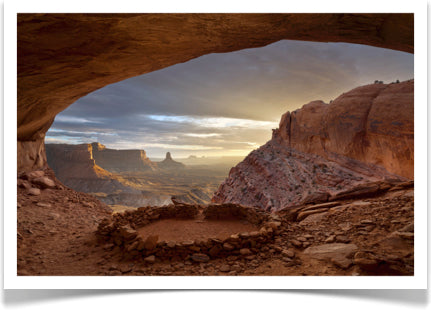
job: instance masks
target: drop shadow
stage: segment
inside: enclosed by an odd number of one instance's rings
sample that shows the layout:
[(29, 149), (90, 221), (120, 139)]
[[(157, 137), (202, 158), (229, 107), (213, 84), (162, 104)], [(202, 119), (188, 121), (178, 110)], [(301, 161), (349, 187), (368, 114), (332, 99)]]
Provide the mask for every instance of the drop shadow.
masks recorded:
[(152, 290), (116, 289), (94, 289), (89, 290), (85, 289), (78, 289), (74, 290), (68, 289), (14, 289), (10, 290), (3, 290), (2, 299), (2, 305), (12, 306), (23, 305), (28, 303), (32, 303), (48, 301), (63, 300), (79, 298), (96, 297), (106, 295), (116, 295), (136, 293), (150, 293), (169, 292), (165, 290)]
[(428, 290), (422, 289), (423, 290), (405, 289), (328, 289), (306, 290), (300, 289), (298, 290), (269, 290), (265, 292), (272, 293), (289, 293), (304, 294), (318, 296), (329, 296), (350, 299), (362, 299), (378, 301), (384, 301), (390, 303), (400, 304), (400, 303), (417, 306), (428, 304)]
[[(400, 304), (400, 303), (413, 306), (428, 305), (428, 290), (357, 290), (353, 289), (345, 290), (300, 290), (216, 290), (220, 292), (228, 291), (245, 292), (252, 292), (266, 294), (300, 294), (313, 296), (328, 296), (349, 299), (362, 299), (372, 301), (382, 301), (390, 303)], [(8, 306), (15, 306), (38, 302), (73, 299), (78, 298), (96, 297), (106, 295), (148, 294), (178, 292), (192, 292), (211, 291), (209, 290), (136, 290), (132, 289), (120, 290), (113, 289), (103, 290), (84, 290), (28, 290), (3, 290), (2, 300), (2, 304)]]

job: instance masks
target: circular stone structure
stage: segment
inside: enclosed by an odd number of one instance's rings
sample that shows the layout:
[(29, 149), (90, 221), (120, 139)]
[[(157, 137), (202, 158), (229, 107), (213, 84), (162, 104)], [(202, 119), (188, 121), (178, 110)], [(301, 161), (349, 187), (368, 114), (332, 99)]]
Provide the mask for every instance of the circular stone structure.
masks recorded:
[(112, 219), (105, 219), (100, 223), (96, 233), (100, 243), (104, 243), (106, 248), (119, 247), (123, 253), (125, 258), (134, 259), (142, 258), (148, 261), (153, 261), (157, 258), (161, 260), (169, 260), (190, 259), (196, 262), (204, 262), (214, 258), (235, 255), (250, 255), (258, 251), (260, 247), (270, 243), (281, 225), (278, 216), (259, 209), (233, 204), (213, 204), (203, 207), (185, 204), (175, 204), (161, 207), (141, 207), (136, 210), (113, 214)]

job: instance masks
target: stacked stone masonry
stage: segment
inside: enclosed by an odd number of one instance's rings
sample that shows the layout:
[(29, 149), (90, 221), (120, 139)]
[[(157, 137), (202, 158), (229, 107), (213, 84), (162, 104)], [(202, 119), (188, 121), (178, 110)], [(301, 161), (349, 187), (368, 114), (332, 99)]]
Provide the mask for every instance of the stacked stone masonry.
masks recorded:
[(96, 234), (100, 243), (104, 243), (106, 248), (119, 247), (124, 254), (124, 259), (143, 259), (148, 262), (152, 262), (156, 259), (171, 260), (190, 259), (195, 262), (204, 262), (214, 258), (225, 257), (232, 255), (251, 255), (267, 244), (273, 242), (274, 236), (278, 234), (281, 224), (280, 219), (277, 215), (268, 213), (262, 210), (235, 204), (214, 204), (203, 207), (202, 213), (205, 219), (212, 220), (234, 219), (251, 223), (257, 227), (256, 231), (250, 231), (234, 234), (225, 239), (211, 238), (178, 242), (158, 240), (158, 236), (154, 235), (142, 236), (138, 235), (138, 229), (155, 221), (166, 219), (194, 219), (201, 211), (197, 205), (176, 204), (162, 207), (142, 207), (134, 211), (129, 211), (114, 214), (112, 218), (103, 220), (98, 227)]

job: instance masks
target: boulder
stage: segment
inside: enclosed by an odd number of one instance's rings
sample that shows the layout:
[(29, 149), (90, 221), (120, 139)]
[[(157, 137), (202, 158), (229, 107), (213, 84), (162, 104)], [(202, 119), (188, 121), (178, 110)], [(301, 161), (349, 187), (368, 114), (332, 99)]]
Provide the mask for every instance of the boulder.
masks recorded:
[(48, 188), (53, 188), (56, 186), (54, 181), (52, 180), (48, 177), (44, 176), (45, 177), (39, 177), (32, 180), (32, 183), (39, 186), (43, 189)]
[(119, 228), (120, 235), (127, 241), (130, 240), (132, 240), (137, 237), (137, 231), (133, 229), (128, 225), (124, 225)]
[(30, 195), (37, 196), (41, 194), (41, 193), (40, 189), (36, 188), (32, 188), (34, 187), (28, 189), (28, 194)]
[(211, 258), (207, 255), (202, 253), (195, 253), (191, 255), (191, 260), (195, 262), (204, 263), (209, 261), (210, 259)]
[(154, 255), (150, 255), (150, 256), (144, 258), (144, 261), (148, 263), (155, 263), (156, 259)]
[(144, 242), (144, 248), (147, 250), (152, 250), (156, 248), (159, 236), (157, 235), (151, 235), (146, 238)]
[(303, 253), (315, 259), (326, 260), (341, 258), (351, 258), (358, 249), (358, 247), (354, 244), (334, 243), (326, 244), (308, 247)]

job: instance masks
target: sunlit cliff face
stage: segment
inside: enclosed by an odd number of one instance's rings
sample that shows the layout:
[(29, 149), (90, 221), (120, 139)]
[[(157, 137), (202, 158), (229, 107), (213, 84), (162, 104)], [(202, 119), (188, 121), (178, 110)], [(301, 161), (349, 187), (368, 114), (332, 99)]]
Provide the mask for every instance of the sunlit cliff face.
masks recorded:
[(271, 129), (277, 127), (280, 116), (288, 110), (292, 111), (313, 100), (320, 99), (328, 103), (340, 94), (357, 86), (372, 83), (378, 79), (386, 83), (413, 78), (413, 55), (397, 51), (346, 43), (324, 43), (293, 41), (281, 41), (261, 48), (249, 49), (223, 54), (211, 54), (180, 64), (107, 86), (82, 98), (58, 115), (46, 138), (46, 143), (84, 143), (97, 141), (111, 148), (125, 149), (130, 148), (145, 149), (150, 157), (162, 157), (169, 150), (174, 157), (185, 157), (190, 155), (207, 156), (244, 156), (270, 139)]

